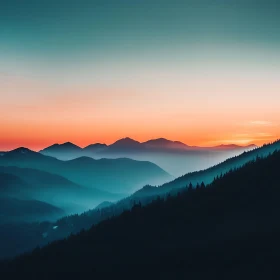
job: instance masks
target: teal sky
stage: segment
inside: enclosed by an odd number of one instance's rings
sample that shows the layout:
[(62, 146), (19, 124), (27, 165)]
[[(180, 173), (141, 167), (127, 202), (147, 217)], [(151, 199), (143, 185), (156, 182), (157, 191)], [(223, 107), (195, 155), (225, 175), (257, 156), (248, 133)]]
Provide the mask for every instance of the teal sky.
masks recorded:
[[(37, 73), (36, 64), (39, 64), (42, 71), (50, 67), (52, 72), (63, 63), (64, 65), (87, 62), (101, 64), (131, 61), (133, 63), (139, 61), (166, 61), (171, 63), (175, 60), (180, 60), (182, 55), (189, 59), (196, 57), (196, 61), (203, 63), (209, 53), (209, 59), (221, 51), (230, 49), (232, 56), (238, 55), (250, 58), (251, 49), (261, 52), (277, 52), (280, 44), (280, 6), (279, 1), (242, 0), (160, 0), (66, 0), (6, 0), (2, 0), (0, 12), (0, 52), (1, 60), (5, 63), (7, 59), (11, 72), (21, 69), (21, 61), (25, 70)], [(16, 65), (8, 62), (14, 58)]]
[[(163, 127), (168, 119), (173, 119), (177, 114), (187, 119), (192, 118), (197, 122), (195, 111), (198, 106), (208, 114), (206, 118), (216, 127), (224, 128), (221, 118), (233, 123), (246, 122), (280, 122), (276, 115), (276, 105), (280, 104), (279, 85), (278, 79), (280, 72), (280, 2), (276, 0), (160, 0), (4, 0), (0, 0), (0, 90), (2, 94), (2, 109), (7, 111), (5, 117), (9, 122), (9, 127), (18, 127), (22, 121), (31, 124), (39, 119), (44, 123), (48, 122), (39, 114), (45, 110), (52, 110), (61, 120), (61, 113), (51, 109), (55, 106), (67, 106), (59, 103), (62, 99), (77, 100), (77, 96), (86, 102), (78, 108), (68, 104), (70, 117), (62, 116), (66, 124), (77, 118), (93, 125), (92, 118), (96, 117), (104, 125), (115, 120), (113, 115), (122, 116), (118, 121), (120, 130), (124, 133), (131, 127), (125, 122), (132, 112), (136, 112), (135, 121), (136, 125), (158, 124)], [(168, 135), (173, 135), (175, 129), (181, 128), (185, 131), (192, 128), (189, 123), (185, 123), (180, 120), (177, 125), (165, 128)], [(107, 114), (111, 112), (113, 118), (109, 120), (96, 113), (84, 113), (88, 104)], [(155, 105), (165, 111), (162, 124), (153, 114)], [(37, 115), (21, 108), (28, 105), (38, 109)], [(134, 134), (140, 139), (148, 138), (151, 132), (144, 130), (142, 134)], [(23, 118), (9, 115), (19, 107)], [(139, 107), (141, 107), (141, 114), (147, 116), (147, 120), (140, 124)], [(197, 137), (194, 141), (207, 144), (210, 140)], [(106, 135), (98, 140), (110, 141), (119, 136), (110, 137)], [(187, 136), (176, 134), (175, 140), (187, 140)], [(276, 137), (275, 133), (262, 130), (260, 133)], [(221, 140), (231, 141), (228, 131)], [(163, 129), (154, 136), (165, 136)], [(202, 130), (206, 128), (201, 124), (197, 124)], [(258, 111), (263, 106), (263, 115)], [(184, 115), (187, 109), (190, 115)], [(11, 128), (7, 133), (12, 134)]]
[(116, 54), (132, 53), (140, 51), (155, 52), (162, 48), (175, 49), (179, 46), (193, 46), (209, 44), (230, 44), (258, 46), (262, 48), (279, 47), (280, 37), (279, 33), (280, 19), (279, 15), (280, 7), (279, 1), (273, 0), (264, 1), (256, 0), (180, 0), (163, 0), (159, 1), (153, 0), (66, 0), (24, 0), (2, 0), (0, 12), (1, 36), (1, 50), (11, 52), (16, 51), (23, 55), (29, 55), (37, 58), (43, 55), (48, 58), (62, 55), (67, 58), (75, 53), (76, 55), (95, 53), (100, 55), (109, 53)]

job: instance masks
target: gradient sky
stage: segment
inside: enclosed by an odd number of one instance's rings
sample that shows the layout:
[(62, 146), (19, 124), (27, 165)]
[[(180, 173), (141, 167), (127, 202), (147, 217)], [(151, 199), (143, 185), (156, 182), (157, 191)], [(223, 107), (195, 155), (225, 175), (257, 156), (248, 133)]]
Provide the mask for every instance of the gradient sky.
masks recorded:
[(142, 141), (159, 137), (182, 141), (188, 144), (206, 146), (231, 143), (242, 144), (261, 144), (280, 138), (280, 15), (280, 0), (160, 0), (5, 0), (0, 0), (0, 113), (0, 151), (22, 146), (38, 149), (57, 142), (71, 141), (82, 146), (95, 142), (110, 143), (127, 136)]

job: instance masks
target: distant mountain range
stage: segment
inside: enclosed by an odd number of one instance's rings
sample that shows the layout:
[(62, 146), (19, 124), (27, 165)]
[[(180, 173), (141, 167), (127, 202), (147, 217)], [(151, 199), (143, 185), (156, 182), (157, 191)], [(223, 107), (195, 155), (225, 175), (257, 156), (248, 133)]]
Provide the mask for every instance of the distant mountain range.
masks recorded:
[[(93, 189), (98, 189), (104, 192), (127, 194), (131, 193), (148, 183), (158, 185), (170, 180), (173, 177), (153, 163), (145, 161), (137, 161), (125, 158), (115, 159), (105, 159), (97, 160), (87, 157), (81, 157), (68, 161), (62, 161), (55, 158), (38, 153), (25, 148), (19, 148), (6, 153), (0, 156), (0, 166), (13, 166), (23, 168), (34, 169), (44, 171), (53, 174), (59, 175), (69, 180), (78, 185)], [(76, 149), (73, 145), (67, 144), (68, 149)], [(62, 177), (54, 179), (62, 181)], [(42, 176), (47, 174), (43, 173)]]
[(217, 165), (211, 167), (205, 170), (198, 171), (186, 174), (170, 182), (166, 183), (159, 187), (146, 186), (140, 190), (136, 192), (133, 196), (138, 197), (144, 197), (148, 196), (161, 195), (169, 192), (175, 189), (178, 189), (186, 187), (191, 183), (195, 186), (203, 181), (206, 185), (210, 183), (216, 178), (222, 174), (229, 172), (231, 170), (238, 168), (251, 161), (259, 157), (266, 157), (274, 152), (280, 150), (280, 141), (273, 142), (275, 143), (265, 145), (259, 148), (249, 151), (237, 156), (230, 158), (223, 162)]
[(12, 174), (2, 172), (3, 171), (1, 167), (0, 174), (0, 224), (11, 223), (27, 222), (49, 220), (55, 220), (67, 214), (60, 208), (50, 204), (33, 198), (26, 194), (31, 191), (31, 186), (19, 177)]
[(110, 145), (102, 144), (98, 143), (90, 145), (84, 148), (82, 148), (70, 142), (67, 142), (63, 144), (55, 144), (44, 149), (40, 151), (40, 153), (58, 158), (67, 160), (83, 156), (91, 156), (101, 154), (105, 154), (125, 152), (149, 152), (170, 151), (174, 152), (183, 151), (197, 151), (206, 150), (210, 151), (244, 149), (250, 149), (258, 147), (253, 144), (245, 146), (239, 146), (234, 144), (224, 145), (220, 145), (212, 147), (208, 147), (190, 146), (178, 141), (173, 141), (163, 138), (153, 139), (142, 143), (128, 137), (126, 137), (117, 141)]
[(79, 213), (92, 208), (101, 201), (108, 199), (115, 201), (123, 197), (123, 195), (119, 195), (99, 190), (100, 189), (86, 187), (79, 185), (59, 175), (31, 168), (21, 168), (13, 166), (0, 166), (0, 176), (1, 182), (0, 197), (4, 195), (18, 199), (24, 199), (28, 200), (33, 199), (38, 200), (58, 206), (64, 210), (68, 214)]
[(204, 147), (190, 146), (178, 141), (172, 141), (162, 138), (155, 139), (144, 142), (139, 142), (127, 137), (119, 140), (110, 145), (102, 144), (98, 143), (82, 148), (69, 142), (62, 144), (56, 144), (40, 151), (41, 154), (51, 156), (63, 160), (70, 160), (85, 156), (97, 159), (106, 158), (115, 159), (124, 157), (136, 160), (149, 161), (159, 166), (175, 177), (180, 176), (188, 172), (206, 168), (223, 161), (228, 158), (239, 154), (245, 151), (251, 150), (257, 147), (256, 145), (240, 146), (231, 144), (229, 145), (221, 145), (213, 147)]
[(33, 200), (25, 200), (8, 197), (0, 197), (0, 224), (12, 223), (35, 222), (47, 220), (49, 221), (53, 221), (66, 215), (63, 210), (50, 204), (41, 201)]

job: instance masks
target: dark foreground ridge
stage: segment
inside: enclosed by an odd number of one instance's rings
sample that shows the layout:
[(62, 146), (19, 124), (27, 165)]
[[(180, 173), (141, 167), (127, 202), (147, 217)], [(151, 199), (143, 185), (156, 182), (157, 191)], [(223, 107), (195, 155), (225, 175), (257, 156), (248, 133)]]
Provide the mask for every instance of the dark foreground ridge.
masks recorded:
[(176, 197), (168, 196), (164, 199), (159, 197), (152, 203), (144, 207), (137, 203), (130, 211), (125, 211), (122, 215), (104, 221), (87, 231), (83, 231), (64, 240), (55, 242), (43, 248), (9, 262), (3, 262), (0, 267), (3, 279), (110, 279), (114, 278), (147, 279), (270, 279), (278, 272), (280, 249), (280, 224), (279, 220), (280, 208), (279, 200), (280, 196), (280, 183), (279, 179), (280, 159), (280, 152), (275, 152), (264, 159), (259, 157), (255, 160), (236, 170), (231, 170), (226, 174), (215, 180), (212, 184), (205, 188), (204, 184), (198, 185), (196, 189), (191, 186), (181, 191)]

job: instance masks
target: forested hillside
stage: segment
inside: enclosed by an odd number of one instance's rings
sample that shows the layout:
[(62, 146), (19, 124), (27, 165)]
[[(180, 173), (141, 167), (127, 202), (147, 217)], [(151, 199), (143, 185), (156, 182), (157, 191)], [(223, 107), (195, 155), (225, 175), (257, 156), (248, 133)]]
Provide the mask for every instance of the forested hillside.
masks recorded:
[(11, 262), (1, 264), (2, 271), (12, 277), (28, 275), (30, 280), (32, 276), (44, 279), (60, 279), (62, 274), (69, 279), (76, 279), (77, 275), (87, 273), (87, 277), (107, 279), (114, 277), (130, 276), (163, 279), (189, 277), (189, 279), (226, 279), (263, 279), (262, 277), (278, 270), (279, 242), (280, 224), (279, 220), (280, 208), (279, 200), (280, 196), (279, 180), (280, 152), (276, 152), (264, 159), (259, 157), (255, 160), (236, 170), (231, 170), (225, 175), (220, 177), (207, 187), (202, 184), (195, 189), (190, 186), (181, 191), (176, 197), (168, 196), (164, 199), (159, 197), (150, 204), (144, 207), (140, 204), (135, 204), (131, 211), (126, 211), (117, 217), (106, 220), (86, 231), (71, 236), (67, 239), (55, 242), (45, 248), (36, 250), (31, 254), (18, 258)]

